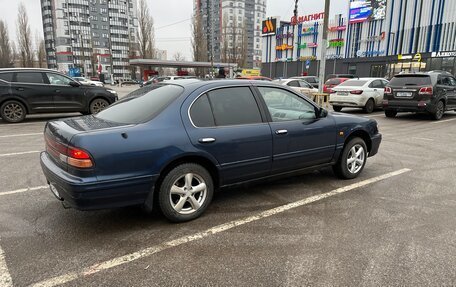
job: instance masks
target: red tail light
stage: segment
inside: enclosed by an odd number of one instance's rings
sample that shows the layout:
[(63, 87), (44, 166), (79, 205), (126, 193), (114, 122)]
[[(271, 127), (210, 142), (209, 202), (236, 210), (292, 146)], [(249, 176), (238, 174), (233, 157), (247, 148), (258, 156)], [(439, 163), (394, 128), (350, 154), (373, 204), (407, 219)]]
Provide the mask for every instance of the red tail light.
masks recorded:
[(363, 91), (361, 90), (354, 90), (349, 92), (351, 93), (349, 94), (352, 94), (359, 95), (363, 93)]
[(89, 154), (85, 151), (81, 149), (65, 145), (53, 139), (46, 135), (45, 139), (46, 141), (46, 151), (54, 157), (59, 159), (63, 162), (71, 166), (79, 168), (89, 168), (93, 167), (93, 163), (91, 158)]
[(387, 94), (392, 94), (392, 90), (391, 87), (385, 87), (384, 89), (384, 93)]
[(433, 87), (431, 86), (427, 86), (429, 87), (422, 87), (419, 91), (419, 95), (427, 95), (432, 96), (433, 94)]

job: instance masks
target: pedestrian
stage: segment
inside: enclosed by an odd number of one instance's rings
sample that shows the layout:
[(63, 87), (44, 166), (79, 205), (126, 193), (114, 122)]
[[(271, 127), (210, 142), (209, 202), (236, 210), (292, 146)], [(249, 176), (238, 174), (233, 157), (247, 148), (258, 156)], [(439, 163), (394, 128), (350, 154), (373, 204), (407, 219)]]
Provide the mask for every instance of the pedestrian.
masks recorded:
[(216, 78), (226, 78), (225, 72), (224, 68), (220, 68), (218, 72), (218, 76), (217, 74)]

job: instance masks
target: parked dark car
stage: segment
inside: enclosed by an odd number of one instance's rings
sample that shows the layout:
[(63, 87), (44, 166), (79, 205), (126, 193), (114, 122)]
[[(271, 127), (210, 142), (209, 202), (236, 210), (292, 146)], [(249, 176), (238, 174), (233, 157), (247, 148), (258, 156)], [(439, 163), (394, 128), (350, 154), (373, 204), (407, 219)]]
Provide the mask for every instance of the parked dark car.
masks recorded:
[(405, 73), (394, 76), (385, 88), (383, 106), (386, 117), (395, 117), (398, 112), (423, 112), (431, 114), (435, 120), (440, 120), (445, 112), (451, 110), (456, 110), (456, 79), (450, 73), (442, 71), (432, 71), (425, 73)]
[(313, 87), (318, 89), (319, 87), (319, 78), (315, 76), (296, 76), (291, 78), (297, 79), (301, 79), (311, 84)]
[(97, 113), (116, 101), (118, 97), (115, 91), (102, 87), (83, 85), (64, 75), (54, 70), (42, 69), (0, 69), (0, 115), (3, 120), (10, 123), (22, 122), (27, 114), (63, 112), (80, 112), (84, 114)]
[(376, 120), (353, 116), (329, 113), (289, 88), (264, 81), (225, 80), (195, 81), (183, 83), (177, 81), (151, 85), (138, 90), (96, 115), (47, 122), (45, 129), (46, 150), (40, 154), (42, 169), (54, 195), (66, 205), (81, 210), (90, 210), (135, 205), (143, 205), (149, 209), (156, 203), (162, 212), (170, 221), (179, 222), (191, 220), (201, 215), (211, 202), (214, 191), (227, 186), (301, 170), (312, 170), (331, 166), (340, 178), (355, 178), (361, 173), (368, 157), (377, 153), (381, 140)]

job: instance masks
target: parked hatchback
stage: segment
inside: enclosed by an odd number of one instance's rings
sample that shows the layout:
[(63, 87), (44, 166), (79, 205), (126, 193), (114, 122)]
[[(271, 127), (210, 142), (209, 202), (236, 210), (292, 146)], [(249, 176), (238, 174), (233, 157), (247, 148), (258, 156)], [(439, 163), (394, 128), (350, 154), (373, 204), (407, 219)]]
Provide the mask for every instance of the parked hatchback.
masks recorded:
[(69, 77), (53, 70), (43, 69), (0, 69), (0, 115), (3, 120), (10, 123), (22, 122), (27, 114), (65, 112), (79, 112), (85, 114), (97, 113), (116, 101), (118, 97), (114, 90), (94, 86), (82, 85)]
[(385, 88), (383, 106), (386, 117), (395, 117), (398, 112), (423, 112), (431, 114), (435, 120), (440, 120), (445, 111), (456, 110), (456, 79), (450, 73), (442, 71), (433, 71), (425, 73), (405, 73), (394, 76)]
[(48, 122), (45, 128), (46, 151), (41, 153), (41, 165), (54, 196), (66, 205), (81, 210), (88, 210), (135, 205), (144, 205), (148, 210), (156, 204), (169, 220), (177, 222), (187, 221), (198, 217), (208, 208), (215, 190), (241, 183), (294, 172), (300, 170), (313, 170), (331, 166), (340, 178), (355, 178), (362, 172), (368, 157), (377, 154), (381, 139), (376, 120), (346, 115), (331, 114), (292, 89), (263, 81), (227, 80), (205, 81), (187, 80), (185, 85), (178, 81), (147, 86), (125, 98), (96, 115)]

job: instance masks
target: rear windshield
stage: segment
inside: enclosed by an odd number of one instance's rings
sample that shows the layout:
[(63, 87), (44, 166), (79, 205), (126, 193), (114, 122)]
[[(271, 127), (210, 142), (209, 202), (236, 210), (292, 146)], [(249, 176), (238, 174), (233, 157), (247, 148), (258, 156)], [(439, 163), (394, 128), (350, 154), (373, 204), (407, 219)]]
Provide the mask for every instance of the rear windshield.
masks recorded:
[(346, 81), (340, 84), (339, 86), (364, 86), (367, 82), (368, 81), (358, 80), (350, 80)]
[(328, 85), (336, 85), (340, 84), (341, 80), (337, 78), (333, 78), (326, 81), (327, 86)]
[(95, 115), (96, 117), (107, 121), (126, 124), (136, 124), (145, 122), (157, 116), (160, 112), (181, 95), (184, 90), (183, 87), (175, 85), (151, 85), (135, 91), (129, 94), (128, 96), (104, 110)]
[(430, 76), (424, 75), (416, 75), (412, 76), (396, 76), (392, 78), (389, 84), (391, 86), (418, 86), (431, 85), (431, 80)]

